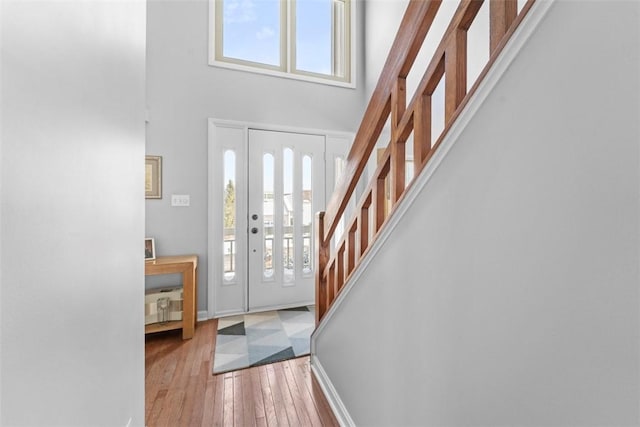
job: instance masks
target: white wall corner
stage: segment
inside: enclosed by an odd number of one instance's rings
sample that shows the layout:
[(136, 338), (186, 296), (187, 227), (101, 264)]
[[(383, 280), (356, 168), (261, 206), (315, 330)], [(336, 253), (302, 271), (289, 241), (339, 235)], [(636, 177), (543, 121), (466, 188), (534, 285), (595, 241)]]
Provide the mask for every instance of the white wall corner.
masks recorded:
[[(2, 92), (0, 110), (2, 187), (0, 191), (2, 251), (0, 258), (2, 305), (1, 372), (0, 425), (111, 425), (144, 425), (144, 316), (143, 312), (144, 260), (140, 248), (145, 229), (144, 174), (145, 130), (144, 126), (146, 35), (146, 1), (140, 0), (121, 2), (98, 2), (80, 0), (69, 2), (0, 1)], [(18, 266), (33, 259), (30, 242), (36, 241), (44, 256), (38, 259), (38, 268), (22, 270)], [(24, 26), (24, 21), (42, 30), (36, 34)], [(89, 187), (97, 197), (80, 197)], [(73, 77), (74, 72), (93, 77), (79, 80)], [(54, 315), (47, 315), (53, 300), (56, 308)], [(34, 128), (32, 120), (36, 117), (44, 118)], [(33, 180), (34, 171), (47, 179)], [(87, 248), (92, 247), (92, 257), (86, 257)], [(42, 348), (47, 348), (47, 357), (40, 356)]]
[(311, 358), (311, 369), (313, 374), (317, 380), (336, 418), (341, 426), (355, 426), (355, 424), (336, 390), (315, 354), (312, 351)]
[[(0, 385), (3, 384), (2, 379), (2, 346), (2, 303), (1, 305), (2, 297), (2, 265), (3, 261), (2, 254), (2, 245), (0, 245)], [(2, 137), (3, 133), (2, 122), (2, 117), (3, 115), (0, 109), (0, 201), (3, 201), (2, 184)], [(0, 56), (0, 99), (3, 99), (2, 80), (2, 59)], [(2, 394), (2, 387), (0, 387), (0, 425), (2, 425), (2, 409), (3, 405)], [(2, 209), (0, 209), (0, 241), (2, 241)], [(3, 3), (0, 1), (0, 24), (3, 16), (2, 11)], [(2, 42), (2, 31), (0, 31), (0, 53), (2, 50), (3, 45)]]

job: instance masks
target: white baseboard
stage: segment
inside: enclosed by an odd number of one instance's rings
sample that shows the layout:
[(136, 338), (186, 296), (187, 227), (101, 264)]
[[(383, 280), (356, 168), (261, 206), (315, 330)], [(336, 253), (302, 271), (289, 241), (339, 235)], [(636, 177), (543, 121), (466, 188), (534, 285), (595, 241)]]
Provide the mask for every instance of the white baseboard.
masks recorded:
[(202, 311), (198, 311), (197, 316), (197, 322), (201, 322), (204, 321), (209, 320), (208, 311), (204, 310), (200, 310)]
[(356, 425), (352, 419), (325, 371), (320, 362), (314, 354), (311, 354), (311, 369), (321, 388), (339, 424), (344, 427), (347, 426), (351, 427)]

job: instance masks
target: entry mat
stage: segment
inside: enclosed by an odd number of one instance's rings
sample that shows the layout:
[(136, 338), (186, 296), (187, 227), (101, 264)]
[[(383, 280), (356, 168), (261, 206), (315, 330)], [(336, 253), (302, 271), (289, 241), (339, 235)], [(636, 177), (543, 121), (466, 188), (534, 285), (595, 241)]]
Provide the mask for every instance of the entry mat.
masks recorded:
[(213, 374), (217, 374), (276, 362), (306, 355), (310, 353), (310, 337), (315, 327), (315, 306), (304, 306), (295, 308), (234, 316), (218, 319), (218, 325), (216, 343), (213, 359)]

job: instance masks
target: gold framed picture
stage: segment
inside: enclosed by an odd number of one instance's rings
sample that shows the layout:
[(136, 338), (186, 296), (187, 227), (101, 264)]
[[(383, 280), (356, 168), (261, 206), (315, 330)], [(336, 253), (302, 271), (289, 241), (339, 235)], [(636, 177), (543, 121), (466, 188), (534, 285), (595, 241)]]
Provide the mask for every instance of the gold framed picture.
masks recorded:
[(145, 199), (162, 199), (162, 156), (146, 156), (145, 161)]

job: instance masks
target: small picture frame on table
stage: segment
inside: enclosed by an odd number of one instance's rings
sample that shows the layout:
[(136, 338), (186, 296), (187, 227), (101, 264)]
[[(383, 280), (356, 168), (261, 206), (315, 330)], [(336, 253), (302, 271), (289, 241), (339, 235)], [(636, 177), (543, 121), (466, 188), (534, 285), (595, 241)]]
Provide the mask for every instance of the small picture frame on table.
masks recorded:
[(145, 261), (151, 261), (156, 259), (155, 242), (154, 238), (145, 238)]
[(162, 156), (145, 156), (145, 199), (162, 199)]

